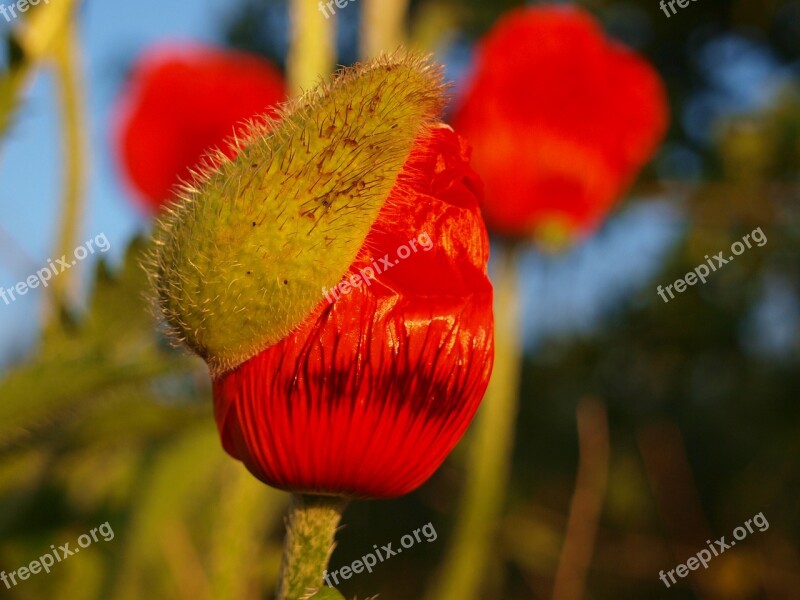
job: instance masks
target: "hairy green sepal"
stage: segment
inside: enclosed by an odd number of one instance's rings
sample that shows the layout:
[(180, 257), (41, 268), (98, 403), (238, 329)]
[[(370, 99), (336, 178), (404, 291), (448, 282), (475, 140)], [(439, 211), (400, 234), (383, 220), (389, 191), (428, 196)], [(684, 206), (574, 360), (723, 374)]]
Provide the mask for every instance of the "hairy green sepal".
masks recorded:
[(216, 375), (233, 368), (278, 341), (306, 319), (322, 300), (322, 287), (334, 287), (353, 262), (406, 161), (415, 140), (442, 110), (441, 72), (425, 60), (401, 53), (341, 71), (330, 84), (321, 84), (284, 108), (279, 119), (264, 125), (253, 125), (233, 161), (218, 153), (212, 161), (219, 166), (205, 168), (157, 225), (151, 268), (159, 309), (173, 337), (207, 360)]

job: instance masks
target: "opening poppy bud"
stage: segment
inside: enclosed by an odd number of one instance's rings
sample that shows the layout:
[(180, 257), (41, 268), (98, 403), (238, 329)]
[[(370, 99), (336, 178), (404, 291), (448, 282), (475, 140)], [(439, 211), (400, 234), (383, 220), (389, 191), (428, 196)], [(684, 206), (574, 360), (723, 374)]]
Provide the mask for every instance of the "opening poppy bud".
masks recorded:
[(246, 137), (235, 159), (223, 161), (194, 185), (159, 224), (152, 270), (161, 311), (172, 333), (208, 362), (213, 377), (216, 416), (225, 449), (266, 483), (296, 492), (386, 498), (412, 491), (432, 474), (463, 434), (486, 389), (493, 359), (492, 289), (486, 274), (488, 242), (478, 206), (481, 188), (461, 139), (448, 127), (436, 121), (443, 105), (440, 71), (423, 60), (400, 53), (343, 71), (329, 84), (310, 91), (285, 109), (281, 120)]

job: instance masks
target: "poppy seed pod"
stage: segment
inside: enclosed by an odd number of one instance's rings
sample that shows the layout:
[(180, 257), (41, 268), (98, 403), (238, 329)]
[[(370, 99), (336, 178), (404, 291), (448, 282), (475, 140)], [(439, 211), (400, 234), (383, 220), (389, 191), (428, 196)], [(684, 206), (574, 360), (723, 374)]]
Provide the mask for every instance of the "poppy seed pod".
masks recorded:
[(366, 497), (392, 497), (414, 490), (434, 472), (463, 434), (478, 406), (488, 383), (493, 357), (492, 289), (486, 274), (488, 241), (478, 207), (481, 185), (470, 167), (468, 151), (458, 135), (437, 120), (443, 104), (441, 72), (423, 60), (402, 53), (342, 71), (331, 83), (311, 90), (285, 109), (279, 121), (250, 132), (233, 160), (219, 157), (219, 166), (204, 174), (159, 222), (151, 269), (160, 309), (171, 333), (208, 362), (212, 374), (216, 417), (224, 447), (263, 482), (295, 492)]

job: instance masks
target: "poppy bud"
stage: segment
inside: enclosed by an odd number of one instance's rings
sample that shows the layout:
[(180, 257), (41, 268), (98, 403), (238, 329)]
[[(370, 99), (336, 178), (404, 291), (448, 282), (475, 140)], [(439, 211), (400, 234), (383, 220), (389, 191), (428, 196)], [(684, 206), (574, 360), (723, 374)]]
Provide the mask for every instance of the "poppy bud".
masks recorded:
[(159, 223), (152, 270), (161, 311), (172, 334), (207, 361), (213, 378), (216, 417), (225, 449), (265, 483), (296, 492), (386, 498), (413, 491), (433, 473), (462, 435), (478, 407), (488, 382), (493, 356), (492, 290), (486, 274), (488, 241), (478, 208), (480, 184), (469, 166), (469, 154), (458, 135), (437, 120), (443, 104), (440, 71), (418, 58), (396, 55), (343, 71), (333, 82), (310, 91), (289, 106), (268, 132), (256, 128), (244, 139), (234, 160), (219, 156), (220, 165), (204, 175)]

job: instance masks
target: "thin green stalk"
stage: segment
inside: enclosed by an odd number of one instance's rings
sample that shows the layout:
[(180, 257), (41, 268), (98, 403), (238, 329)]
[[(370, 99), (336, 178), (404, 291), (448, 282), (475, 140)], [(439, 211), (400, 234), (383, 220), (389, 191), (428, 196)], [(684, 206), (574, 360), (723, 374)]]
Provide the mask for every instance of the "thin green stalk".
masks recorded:
[(40, 6), (26, 14), (23, 25), (19, 20), (8, 34), (13, 40), (14, 47), (8, 71), (0, 76), (0, 142), (7, 133), (13, 122), (13, 116), (20, 102), (20, 98), (29, 79), (43, 61), (52, 54), (54, 45), (61, 31), (74, 15), (77, 0), (63, 0), (52, 5)]
[[(83, 206), (83, 199), (85, 184), (85, 134), (87, 127), (83, 119), (81, 85), (75, 22), (68, 21), (56, 39), (53, 54), (55, 62), (56, 77), (59, 88), (63, 130), (62, 149), (65, 165), (61, 214), (59, 219), (60, 227), (54, 253), (54, 258), (65, 256), (71, 261), (78, 238)], [(51, 282), (51, 290), (57, 307), (69, 307), (75, 288), (74, 270), (67, 270)], [(53, 318), (52, 307), (46, 307), (46, 317)]]
[(321, 76), (326, 76), (334, 70), (336, 58), (334, 18), (329, 15), (327, 19), (319, 7), (319, 0), (291, 0), (290, 9), (291, 24), (293, 32), (287, 60), (287, 74), (292, 95), (311, 88)]
[(287, 530), (277, 596), (277, 600), (302, 600), (309, 597), (323, 585), (323, 577), (335, 545), (335, 536), (346, 501), (342, 498), (294, 494), (292, 498), (292, 502), (287, 522)]
[(406, 46), (406, 22), (409, 6), (409, 0), (364, 0), (362, 7), (361, 36), (361, 56), (365, 59), (373, 58), (386, 51), (393, 51), (402, 46)]
[(516, 271), (517, 267), (516, 254), (514, 248), (506, 247), (500, 250), (501, 254), (495, 279), (495, 309), (496, 350), (493, 374), (487, 392), (473, 426), (469, 449), (468, 473), (453, 536), (441, 570), (426, 596), (427, 600), (471, 600), (479, 598), (485, 585), (487, 567), (494, 555), (496, 536), (508, 485), (517, 411), (522, 351), (519, 321), (519, 302)]
[(597, 534), (607, 488), (610, 450), (607, 413), (603, 402), (596, 398), (588, 397), (581, 400), (576, 409), (580, 460), (563, 544), (553, 588), (552, 600), (579, 600), (585, 597), (586, 582), (594, 551)]
[(30, 63), (26, 62), (16, 66), (5, 75), (0, 82), (0, 141), (6, 135), (13, 121), (13, 116), (19, 104), (19, 100), (31, 69)]

